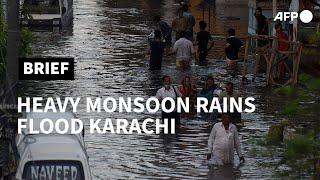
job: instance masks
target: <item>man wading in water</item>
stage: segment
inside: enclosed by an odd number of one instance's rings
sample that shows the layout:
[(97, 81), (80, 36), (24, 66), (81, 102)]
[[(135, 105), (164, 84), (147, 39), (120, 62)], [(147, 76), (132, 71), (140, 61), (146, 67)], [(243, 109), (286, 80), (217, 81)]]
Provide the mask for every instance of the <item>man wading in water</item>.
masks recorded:
[(175, 43), (171, 53), (167, 54), (170, 55), (176, 54), (176, 67), (183, 70), (188, 69), (190, 68), (195, 52), (192, 42), (186, 38), (186, 32), (184, 31), (185, 32), (181, 32), (181, 38), (177, 41)]
[(230, 123), (230, 121), (229, 114), (223, 112), (222, 117), (222, 122), (217, 123), (213, 126), (208, 142), (208, 149), (207, 160), (210, 160), (212, 164), (217, 165), (222, 165), (233, 164), (234, 162), (234, 149), (236, 149), (238, 155), (241, 163), (242, 163), (246, 162), (241, 152), (240, 142), (236, 126)]
[(154, 16), (154, 20), (153, 18), (155, 25), (155, 31), (161, 31), (161, 35), (162, 37), (165, 41), (166, 49), (166, 53), (168, 53), (169, 52), (172, 45), (172, 29), (165, 21), (161, 20), (160, 16)]
[(178, 17), (173, 20), (172, 24), (172, 28), (175, 32), (175, 39), (176, 41), (180, 39), (181, 37), (181, 33), (187, 31), (188, 25), (188, 19), (183, 16), (183, 11), (184, 10), (180, 9), (178, 11)]
[[(200, 32), (197, 33), (196, 39), (196, 43), (198, 46), (199, 64), (199, 66), (207, 66), (207, 61), (206, 57), (207, 57), (209, 51), (213, 48), (214, 44), (214, 42), (211, 36), (210, 32), (206, 31), (206, 29), (207, 25), (205, 21), (201, 21), (199, 22)], [(209, 49), (208, 47), (208, 42), (210, 45)]]
[[(160, 101), (161, 101), (165, 98), (169, 97), (175, 99), (182, 96), (178, 89), (171, 85), (171, 79), (169, 76), (165, 76), (164, 75), (163, 80), (164, 87), (163, 87), (157, 91), (156, 96), (159, 100)], [(168, 119), (168, 122), (169, 132), (171, 128), (171, 119), (175, 119), (175, 124), (176, 128), (179, 128), (180, 126), (180, 115), (175, 109), (173, 112), (167, 113), (163, 111), (162, 112), (162, 120), (167, 119)], [(168, 110), (170, 107), (170, 103), (165, 105)]]
[(228, 34), (229, 36), (226, 40), (226, 46), (225, 50), (226, 56), (226, 61), (228, 66), (235, 66), (239, 58), (238, 56), (240, 49), (243, 45), (242, 41), (238, 38), (235, 35), (235, 29), (231, 28), (228, 30)]
[(150, 42), (150, 48), (147, 52), (147, 55), (150, 55), (149, 64), (150, 70), (161, 70), (161, 67), (163, 58), (164, 50), (166, 45), (161, 40), (161, 31), (157, 30), (153, 33), (155, 34), (155, 38), (154, 41)]

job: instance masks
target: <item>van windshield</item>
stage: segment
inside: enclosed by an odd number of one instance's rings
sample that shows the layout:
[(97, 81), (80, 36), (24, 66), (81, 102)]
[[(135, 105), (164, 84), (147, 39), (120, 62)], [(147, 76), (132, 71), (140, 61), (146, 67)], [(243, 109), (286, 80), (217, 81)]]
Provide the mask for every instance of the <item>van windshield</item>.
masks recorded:
[(27, 9), (30, 14), (60, 14), (59, 0), (24, 0), (23, 7), (23, 8)]
[(34, 180), (66, 180), (84, 180), (84, 173), (83, 168), (81, 162), (77, 161), (68, 161), (49, 160), (45, 161), (31, 161), (27, 163), (24, 167), (23, 174), (23, 179)]

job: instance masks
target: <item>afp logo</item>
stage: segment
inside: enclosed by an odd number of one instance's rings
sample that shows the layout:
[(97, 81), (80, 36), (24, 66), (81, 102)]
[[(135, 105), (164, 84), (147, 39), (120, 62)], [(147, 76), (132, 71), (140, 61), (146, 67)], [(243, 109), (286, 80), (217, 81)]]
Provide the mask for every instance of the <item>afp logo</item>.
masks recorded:
[(313, 15), (311, 11), (307, 10), (303, 10), (300, 14), (297, 12), (278, 12), (275, 18), (274, 17), (274, 21), (285, 21), (289, 20), (292, 21), (296, 19), (300, 18), (300, 20), (304, 23), (308, 23), (312, 21), (313, 17)]

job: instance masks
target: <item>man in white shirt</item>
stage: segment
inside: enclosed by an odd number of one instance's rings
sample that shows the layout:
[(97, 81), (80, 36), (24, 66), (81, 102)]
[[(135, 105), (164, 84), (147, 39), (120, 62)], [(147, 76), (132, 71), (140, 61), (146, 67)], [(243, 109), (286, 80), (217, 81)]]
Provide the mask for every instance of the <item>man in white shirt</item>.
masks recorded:
[(240, 159), (240, 163), (245, 161), (243, 156), (241, 152), (240, 142), (236, 126), (230, 123), (230, 121), (229, 114), (225, 113), (223, 114), (222, 115), (222, 122), (216, 123), (212, 129), (208, 142), (208, 150), (207, 159), (211, 161), (212, 164), (219, 165), (233, 164), (234, 160), (234, 150), (235, 148)]
[(181, 38), (177, 41), (175, 43), (171, 54), (176, 54), (176, 64), (177, 68), (186, 69), (190, 68), (190, 65), (193, 58), (193, 56), (195, 53), (194, 47), (192, 42), (186, 38), (186, 32), (182, 32), (181, 34)]
[[(165, 76), (164, 75), (163, 80), (164, 87), (161, 88), (157, 91), (156, 96), (159, 100), (160, 101), (161, 101), (165, 98), (170, 97), (174, 99), (178, 98), (176, 97), (181, 97), (181, 94), (178, 89), (171, 85), (171, 79), (169, 76)], [(169, 129), (171, 129), (170, 124), (171, 124), (170, 120), (173, 119), (175, 119), (175, 124), (176, 128), (179, 128), (180, 126), (180, 115), (178, 112), (174, 111), (170, 113), (165, 113), (167, 112), (162, 111), (162, 120), (167, 119), (169, 120)]]

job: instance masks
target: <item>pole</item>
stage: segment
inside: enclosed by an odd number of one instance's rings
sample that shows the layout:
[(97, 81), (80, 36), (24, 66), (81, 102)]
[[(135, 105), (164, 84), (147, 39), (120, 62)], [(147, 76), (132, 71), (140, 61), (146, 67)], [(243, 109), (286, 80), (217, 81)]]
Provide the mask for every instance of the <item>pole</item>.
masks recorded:
[[(276, 17), (277, 11), (277, 0), (273, 0), (273, 11), (272, 11), (273, 13), (273, 17)], [(273, 31), (273, 35), (275, 35), (275, 29), (273, 28), (272, 27)]]
[(277, 0), (273, 0), (273, 5), (272, 3), (273, 7), (273, 17), (275, 17), (277, 13)]
[[(298, 21), (296, 18), (293, 22), (293, 41), (296, 42), (298, 37)], [(296, 12), (299, 12), (299, 1), (296, 1), (296, 7), (295, 8)]]
[[(20, 5), (19, 0), (10, 0), (8, 1), (7, 2), (7, 37), (6, 58), (6, 76), (7, 84), (10, 89), (18, 82), (18, 56), (19, 50), (20, 34), (19, 13), (19, 7)], [(13, 104), (15, 102), (15, 98), (14, 100)]]
[[(7, 21), (6, 57), (6, 84), (4, 87), (4, 92), (5, 92), (4, 96), (3, 103), (12, 107), (16, 107), (17, 103), (17, 98), (16, 85), (18, 81), (18, 57), (19, 49), (20, 35), (19, 12), (20, 4), (19, 0), (8, 0), (7, 3), (6, 13)], [(16, 121), (17, 113), (16, 109), (3, 109), (6, 111), (6, 115), (0, 113), (2, 124), (3, 122), (5, 135), (9, 137), (5, 140), (1, 140), (0, 145), (1, 145), (0, 158), (0, 170), (1, 172), (3, 167), (8, 167), (9, 153), (9, 148), (10, 144), (16, 154), (14, 143), (13, 145), (14, 137), (12, 130), (17, 129), (13, 126), (17, 125), (14, 122)], [(0, 176), (3, 176), (2, 172)]]

